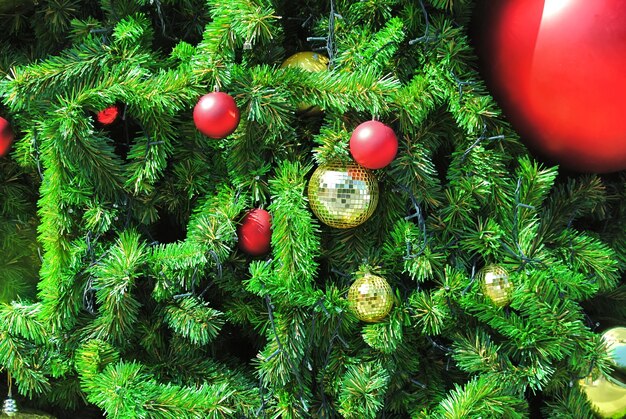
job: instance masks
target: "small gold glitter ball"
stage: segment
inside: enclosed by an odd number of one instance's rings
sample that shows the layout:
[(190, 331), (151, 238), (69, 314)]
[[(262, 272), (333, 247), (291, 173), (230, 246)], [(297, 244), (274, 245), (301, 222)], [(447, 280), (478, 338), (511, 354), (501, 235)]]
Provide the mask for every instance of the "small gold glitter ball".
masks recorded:
[(15, 400), (10, 397), (6, 399), (5, 399), (3, 403), (3, 408), (1, 413), (5, 414), (4, 415), (12, 417), (18, 414), (18, 410), (17, 405)]
[(510, 303), (511, 295), (514, 286), (510, 280), (508, 272), (502, 267), (498, 265), (487, 265), (477, 273), (477, 279), (481, 286), (483, 293), (497, 306), (503, 307)]
[[(314, 52), (299, 52), (289, 57), (282, 63), (281, 68), (289, 67), (294, 68), (299, 68), (306, 71), (315, 72), (328, 70), (329, 59), (324, 55)], [(300, 103), (297, 108), (297, 112), (304, 114), (311, 115), (320, 114), (321, 110), (319, 107), (304, 103)]]
[(321, 166), (316, 169), (310, 179), (308, 187), (308, 196), (311, 209), (322, 222), (332, 227), (339, 228), (350, 228), (358, 226), (370, 218), (377, 206), (379, 193), (378, 183), (372, 172), (354, 163), (330, 163)]
[(348, 292), (348, 300), (357, 318), (366, 322), (376, 322), (385, 318), (391, 310), (393, 303), (393, 296), (391, 287), (384, 278), (370, 274), (366, 274), (353, 283)]

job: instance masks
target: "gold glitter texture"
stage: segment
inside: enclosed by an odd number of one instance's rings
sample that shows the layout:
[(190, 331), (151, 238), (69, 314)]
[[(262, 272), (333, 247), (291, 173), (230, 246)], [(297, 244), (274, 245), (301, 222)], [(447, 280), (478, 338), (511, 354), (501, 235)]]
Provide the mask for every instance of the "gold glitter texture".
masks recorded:
[(376, 322), (381, 320), (387, 316), (391, 309), (393, 304), (393, 296), (391, 287), (384, 278), (371, 274), (367, 274), (353, 282), (348, 292), (348, 300), (356, 316), (361, 320), (367, 322)]
[(507, 305), (510, 301), (513, 285), (510, 280), (508, 272), (502, 267), (498, 265), (487, 265), (477, 275), (477, 279), (481, 285), (482, 291), (488, 298), (492, 300), (494, 304), (501, 307)]
[(310, 179), (308, 189), (308, 195), (311, 208), (315, 214), (323, 223), (336, 228), (351, 228), (359, 225), (366, 221), (373, 213), (378, 203), (379, 190), (377, 181), (372, 172), (356, 164), (329, 163), (321, 166), (316, 169)]

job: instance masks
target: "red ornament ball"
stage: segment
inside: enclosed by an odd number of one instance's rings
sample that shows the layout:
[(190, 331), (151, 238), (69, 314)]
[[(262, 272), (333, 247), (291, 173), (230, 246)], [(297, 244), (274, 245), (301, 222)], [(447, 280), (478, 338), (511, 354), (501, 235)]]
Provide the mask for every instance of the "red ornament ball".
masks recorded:
[(5, 156), (8, 152), (14, 139), (14, 134), (9, 122), (5, 118), (0, 117), (0, 157)]
[(271, 216), (266, 210), (257, 208), (249, 211), (243, 218), (238, 229), (238, 242), (239, 248), (248, 254), (254, 256), (259, 256), (268, 253), (270, 249), (271, 237)]
[(240, 112), (232, 96), (222, 92), (212, 92), (201, 97), (195, 106), (193, 113), (193, 117), (196, 128), (202, 133), (210, 138), (219, 139), (224, 138), (233, 133), (239, 124), (240, 118)]
[(98, 122), (104, 125), (109, 125), (113, 123), (117, 119), (119, 112), (119, 110), (117, 106), (114, 105), (98, 112), (97, 117)]
[(398, 147), (398, 140), (393, 130), (388, 126), (378, 121), (368, 121), (359, 125), (353, 132), (350, 139), (350, 151), (354, 160), (362, 166), (371, 169), (379, 169), (385, 167), (395, 158)]
[(622, 0), (505, 0), (495, 1), (482, 0), (475, 12), (473, 38), (479, 56), (481, 71), (493, 95), (512, 125), (532, 150), (565, 167), (581, 172), (610, 172), (626, 169), (626, 76), (626, 2)]

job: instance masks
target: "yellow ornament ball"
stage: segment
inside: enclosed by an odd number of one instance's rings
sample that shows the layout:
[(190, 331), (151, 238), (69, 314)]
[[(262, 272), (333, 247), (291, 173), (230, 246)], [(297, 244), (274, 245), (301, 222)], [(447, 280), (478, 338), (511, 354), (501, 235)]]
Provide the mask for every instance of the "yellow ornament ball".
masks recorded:
[(608, 352), (614, 364), (614, 369), (611, 375), (612, 380), (622, 384), (626, 385), (626, 327), (614, 327), (605, 331), (602, 336), (607, 345)]
[(348, 300), (357, 318), (366, 322), (377, 322), (385, 318), (391, 310), (393, 303), (393, 295), (391, 287), (384, 278), (370, 274), (366, 274), (355, 281), (350, 288), (348, 292)]
[(480, 284), (484, 295), (488, 297), (496, 306), (502, 307), (508, 305), (510, 301), (513, 288), (513, 284), (510, 280), (507, 270), (500, 266), (495, 264), (493, 265), (488, 265), (479, 271), (476, 279)]
[(339, 228), (351, 228), (361, 224), (371, 217), (378, 203), (379, 191), (378, 183), (373, 173), (367, 169), (353, 163), (338, 163), (326, 164), (318, 167), (311, 176), (308, 187), (308, 196), (311, 209), (322, 222), (332, 227)]
[(579, 380), (580, 389), (584, 392), (591, 403), (595, 411), (603, 418), (623, 418), (626, 414), (626, 387), (607, 380), (602, 374), (595, 380), (590, 377)]
[(605, 331), (602, 336), (603, 339), (606, 343), (608, 352), (614, 365), (614, 371), (607, 377), (600, 375), (595, 381), (591, 376), (579, 381), (580, 386), (596, 411), (602, 418), (620, 418), (626, 416), (626, 328), (622, 327), (615, 327)]
[[(281, 68), (289, 67), (294, 68), (299, 68), (306, 71), (313, 72), (324, 71), (328, 70), (329, 59), (325, 56), (316, 52), (299, 52), (289, 57), (282, 63)], [(312, 115), (321, 113), (321, 109), (318, 106), (302, 103), (297, 106), (297, 112), (305, 114)]]
[(288, 67), (296, 67), (304, 70), (313, 72), (327, 70), (328, 68), (329, 59), (325, 56), (316, 52), (299, 52), (289, 57), (282, 63), (281, 68)]

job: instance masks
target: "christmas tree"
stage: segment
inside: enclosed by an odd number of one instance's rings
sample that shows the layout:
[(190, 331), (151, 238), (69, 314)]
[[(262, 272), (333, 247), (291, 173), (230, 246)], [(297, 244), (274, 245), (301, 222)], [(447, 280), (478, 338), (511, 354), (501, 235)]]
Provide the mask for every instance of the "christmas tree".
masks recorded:
[[(624, 323), (626, 289), (620, 281), (626, 262), (624, 174), (597, 175), (569, 172), (531, 155), (484, 84), (470, 36), (473, 0), (301, 0), (52, 0), (22, 1), (0, 0), (0, 115), (10, 123), (15, 141), (0, 162), (0, 390), (6, 399), (9, 379), (18, 405), (49, 411), (60, 417), (163, 418), (334, 418), (593, 417), (581, 380), (609, 376), (615, 367), (601, 331)], [(384, 139), (371, 151), (364, 142), (382, 132)]]

